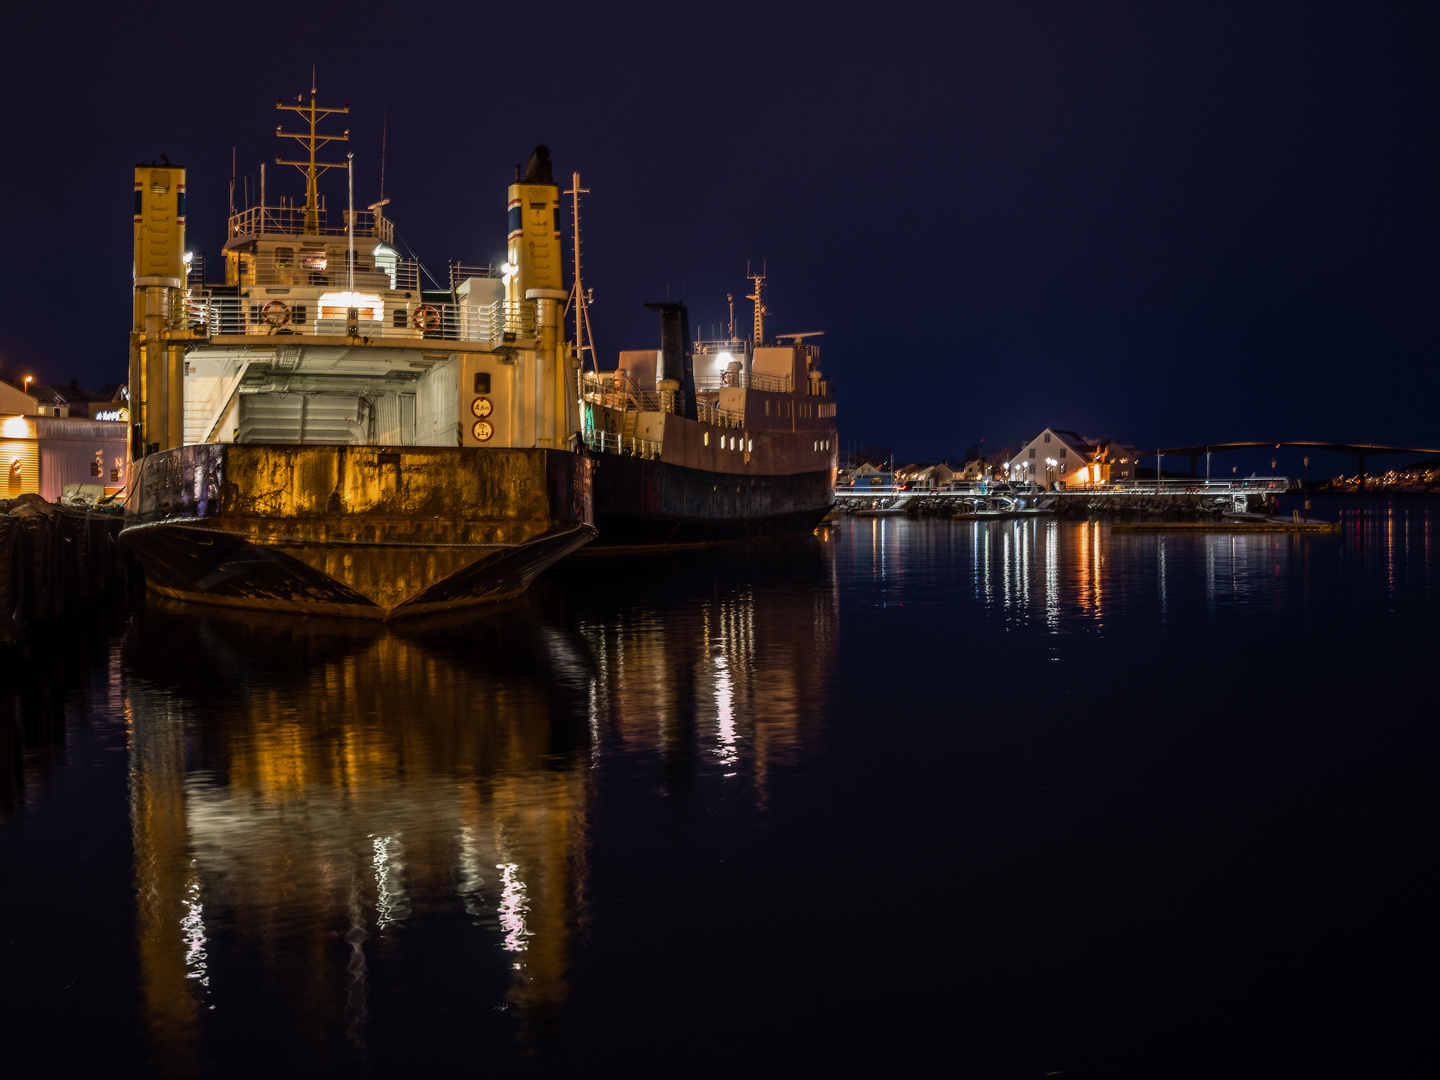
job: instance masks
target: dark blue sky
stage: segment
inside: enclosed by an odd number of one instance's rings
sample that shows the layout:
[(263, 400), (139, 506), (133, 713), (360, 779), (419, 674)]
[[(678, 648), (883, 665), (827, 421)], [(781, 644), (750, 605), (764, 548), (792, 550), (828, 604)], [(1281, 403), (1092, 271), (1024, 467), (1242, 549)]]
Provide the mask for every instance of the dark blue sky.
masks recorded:
[[(389, 114), (386, 190), (401, 235), (440, 278), (447, 260), (485, 261), (503, 249), (505, 185), (536, 143), (549, 144), (559, 174), (583, 173), (587, 274), (601, 355), (656, 344), (659, 325), (641, 305), (669, 294), (690, 304), (692, 327), (722, 324), (726, 290), (742, 295), (746, 260), (769, 259), (773, 330), (823, 330), (822, 366), (838, 383), (842, 440), (890, 443), (907, 459), (957, 454), (978, 440), (1016, 444), (1047, 424), (1152, 445), (1273, 437), (1437, 444), (1437, 122), (1440, 22), (1434, 7), (1374, 3), (1070, 3), (673, 5), (292, 5), (249, 17), (240, 7), (56, 6), (13, 23), (3, 71), (5, 259), (0, 368), (96, 385), (123, 378), (129, 315), (131, 165), (164, 154), (189, 168), (190, 247), (216, 254), (223, 240), (232, 144), (244, 176), (277, 154), (275, 98), (305, 92), (315, 62), (323, 103), (350, 103), (358, 202), (378, 197), (382, 110)], [(303, 195), (299, 174), (270, 167), (269, 191)], [(330, 199), (343, 198), (343, 176), (330, 174)]]

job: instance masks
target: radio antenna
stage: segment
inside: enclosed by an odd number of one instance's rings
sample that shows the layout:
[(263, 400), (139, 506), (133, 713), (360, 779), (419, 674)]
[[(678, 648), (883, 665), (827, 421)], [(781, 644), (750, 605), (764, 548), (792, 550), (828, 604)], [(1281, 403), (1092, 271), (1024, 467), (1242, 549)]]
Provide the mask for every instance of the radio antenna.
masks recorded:
[(767, 311), (763, 302), (763, 288), (766, 276), (766, 263), (762, 259), (762, 271), (758, 275), (750, 272), (750, 265), (747, 260), (747, 278), (754, 282), (754, 294), (747, 294), (746, 298), (754, 301), (754, 322), (753, 326), (754, 338), (753, 346), (759, 348), (763, 343), (763, 319)]
[(386, 147), (386, 143), (388, 128), (388, 104), (382, 112), (382, 151), (380, 175), (380, 199), (383, 201), (385, 197), (384, 192)]
[(572, 175), (572, 188), (564, 193), (572, 196), (572, 217), (574, 276), (571, 299), (574, 306), (575, 330), (574, 346), (576, 358), (580, 360), (583, 371), (584, 351), (589, 350), (593, 369), (598, 373), (598, 360), (594, 347), (588, 312), (590, 298), (582, 285), (579, 196), (590, 191), (580, 186), (580, 174), (576, 171)]

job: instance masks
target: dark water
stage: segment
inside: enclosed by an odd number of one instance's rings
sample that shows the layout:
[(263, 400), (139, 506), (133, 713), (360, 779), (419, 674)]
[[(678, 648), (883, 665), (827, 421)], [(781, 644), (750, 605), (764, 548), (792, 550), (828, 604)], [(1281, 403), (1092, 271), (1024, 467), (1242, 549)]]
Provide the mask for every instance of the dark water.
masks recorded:
[(1398, 1065), (1430, 1059), (1437, 899), (1437, 505), (1415, 499), (1347, 503), (1343, 536), (1111, 535), (1105, 523), (851, 523), (804, 544), (570, 562), (510, 607), (452, 620), (382, 627), (149, 604), (128, 618), (56, 634), (4, 663), (0, 710), (15, 717), (14, 753), (0, 753), (0, 1072), (7, 1076), (792, 1075), (922, 1070), (969, 1076), (1397, 1075)]

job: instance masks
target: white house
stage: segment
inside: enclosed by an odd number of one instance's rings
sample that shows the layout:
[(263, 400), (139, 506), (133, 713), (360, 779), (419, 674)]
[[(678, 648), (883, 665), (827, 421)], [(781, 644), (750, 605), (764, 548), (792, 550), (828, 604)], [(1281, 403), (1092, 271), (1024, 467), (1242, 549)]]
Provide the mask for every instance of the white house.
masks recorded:
[(1017, 483), (1034, 482), (1047, 489), (1063, 488), (1091, 463), (1097, 449), (1092, 443), (1072, 431), (1046, 428), (1043, 432), (1022, 446), (1017, 455), (1011, 459), (1010, 479)]

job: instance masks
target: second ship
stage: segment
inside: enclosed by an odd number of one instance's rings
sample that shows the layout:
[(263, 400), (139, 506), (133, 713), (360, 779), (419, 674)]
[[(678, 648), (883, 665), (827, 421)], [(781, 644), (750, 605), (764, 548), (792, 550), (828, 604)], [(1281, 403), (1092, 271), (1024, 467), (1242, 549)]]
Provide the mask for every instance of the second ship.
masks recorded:
[[(764, 274), (750, 276), (755, 286), (753, 336), (747, 339), (736, 334), (732, 303), (727, 339), (691, 342), (686, 307), (670, 302), (646, 305), (660, 315), (660, 349), (621, 351), (617, 369), (584, 372), (581, 427), (592, 453), (597, 548), (700, 544), (809, 534), (833, 507), (837, 466), (835, 397), (819, 366), (819, 347), (805, 340), (818, 334), (779, 335), (772, 344), (765, 338)], [(583, 292), (581, 306), (574, 340), (584, 342)]]

